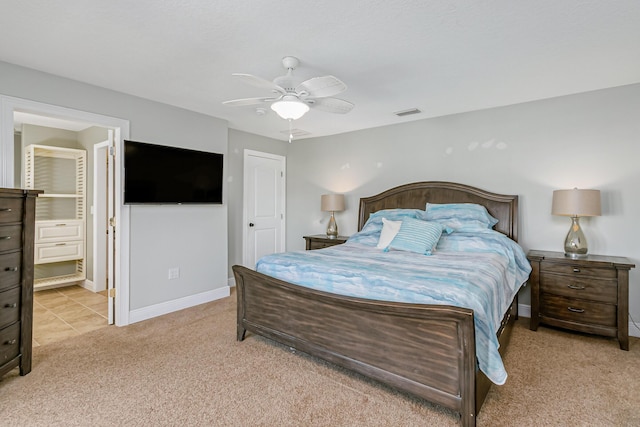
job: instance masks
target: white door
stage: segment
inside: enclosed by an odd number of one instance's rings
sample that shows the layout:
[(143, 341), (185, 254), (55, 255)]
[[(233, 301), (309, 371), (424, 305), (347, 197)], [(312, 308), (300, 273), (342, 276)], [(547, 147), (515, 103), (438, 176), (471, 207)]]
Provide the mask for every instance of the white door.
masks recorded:
[(94, 259), (94, 284), (97, 291), (106, 290), (108, 298), (108, 324), (113, 324), (115, 317), (115, 276), (114, 253), (115, 233), (114, 174), (114, 130), (108, 130), (108, 140), (94, 145)]
[(107, 282), (108, 294), (108, 324), (114, 324), (115, 316), (116, 295), (115, 290), (116, 290), (115, 257), (115, 242), (116, 236), (115, 231), (116, 221), (115, 198), (115, 147), (114, 134), (113, 130), (109, 130), (109, 146), (107, 158), (107, 212), (108, 218), (107, 225), (107, 274), (108, 278)]
[(244, 201), (243, 218), (244, 222), (243, 235), (244, 246), (243, 255), (243, 264), (249, 268), (254, 268), (257, 260), (263, 256), (285, 250), (285, 157), (276, 155), (249, 150), (244, 151)]

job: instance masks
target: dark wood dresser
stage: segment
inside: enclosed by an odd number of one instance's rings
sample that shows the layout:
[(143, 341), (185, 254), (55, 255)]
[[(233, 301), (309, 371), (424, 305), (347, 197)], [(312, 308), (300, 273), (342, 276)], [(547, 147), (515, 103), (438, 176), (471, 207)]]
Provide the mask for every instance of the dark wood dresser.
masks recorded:
[(585, 258), (575, 259), (565, 257), (564, 253), (532, 250), (526, 255), (533, 268), (528, 282), (531, 286), (531, 318), (530, 329), (535, 331), (540, 323), (587, 333), (613, 337), (617, 337), (621, 349), (629, 350), (628, 319), (628, 287), (629, 269), (636, 267), (627, 258), (607, 256), (589, 255)]
[(0, 377), (16, 367), (20, 367), (20, 375), (27, 375), (31, 370), (33, 303), (33, 270), (34, 248), (35, 200), (40, 191), (13, 189), (0, 189)]
[(339, 236), (335, 238), (330, 238), (325, 235), (311, 235), (307, 236), (303, 236), (306, 242), (306, 250), (311, 250), (320, 249), (328, 247), (345, 243), (348, 239), (348, 236)]

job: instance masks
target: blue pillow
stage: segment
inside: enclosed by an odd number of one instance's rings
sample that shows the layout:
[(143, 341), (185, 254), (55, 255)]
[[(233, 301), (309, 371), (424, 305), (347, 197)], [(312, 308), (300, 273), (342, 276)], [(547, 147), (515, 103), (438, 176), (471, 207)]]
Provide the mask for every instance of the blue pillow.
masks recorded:
[(412, 218), (404, 218), (398, 232), (386, 250), (393, 249), (413, 252), (427, 255), (431, 255), (431, 252), (435, 247), (442, 233), (443, 229), (442, 225), (436, 222), (430, 222)]
[(491, 229), (499, 221), (490, 215), (484, 206), (476, 204), (470, 203), (435, 204), (427, 203), (425, 212), (417, 217), (427, 221), (436, 221), (447, 227), (451, 228), (455, 231), (473, 231)]
[(399, 209), (387, 209), (381, 210), (371, 213), (361, 231), (366, 232), (380, 232), (383, 226), (382, 219), (385, 218), (392, 221), (399, 221), (406, 217), (416, 218), (425, 212), (419, 209)]

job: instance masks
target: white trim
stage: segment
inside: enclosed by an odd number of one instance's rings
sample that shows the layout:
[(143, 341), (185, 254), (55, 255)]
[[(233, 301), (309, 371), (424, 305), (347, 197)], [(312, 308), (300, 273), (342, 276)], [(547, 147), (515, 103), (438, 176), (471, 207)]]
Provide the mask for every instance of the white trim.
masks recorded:
[[(93, 145), (93, 197), (91, 210), (94, 234), (93, 243), (91, 250), (93, 254), (93, 275), (94, 281), (99, 274), (98, 273), (100, 268), (99, 263), (95, 261), (100, 259), (100, 244), (103, 243), (106, 245), (106, 236), (103, 240), (95, 237), (99, 234), (104, 236), (104, 234), (97, 231), (102, 228), (103, 224), (99, 224), (98, 221), (100, 214), (98, 207), (100, 205), (97, 190), (101, 179), (99, 176), (98, 166), (103, 163), (98, 161), (100, 150), (107, 149), (110, 145), (110, 139)], [(105, 269), (104, 274), (108, 279), (108, 271), (106, 271), (106, 267), (102, 267)], [(107, 254), (105, 252), (104, 257), (106, 258)], [(95, 285), (94, 283), (94, 293), (95, 291)]]
[(94, 282), (88, 279), (86, 279), (79, 285), (82, 287), (92, 292), (96, 292), (96, 286)]
[(145, 307), (131, 311), (129, 319), (130, 323), (134, 323), (149, 319), (184, 309), (230, 296), (230, 290), (228, 286), (224, 286), (214, 290), (169, 301)]
[(113, 129), (116, 148), (115, 164), (116, 172), (115, 183), (117, 191), (115, 192), (116, 214), (118, 225), (115, 235), (116, 239), (116, 246), (115, 250), (117, 255), (115, 279), (116, 293), (116, 317), (115, 322), (117, 326), (123, 326), (129, 324), (130, 311), (129, 306), (129, 251), (130, 237), (129, 233), (130, 207), (122, 204), (122, 179), (124, 171), (124, 166), (122, 156), (118, 154), (123, 152), (123, 140), (129, 138), (130, 124), (128, 120), (121, 119), (24, 99), (0, 95), (0, 187), (13, 187), (14, 163), (14, 142), (13, 111), (19, 111), (74, 121), (79, 121)]
[(630, 336), (640, 338), (640, 327), (633, 323), (633, 322), (630, 318), (629, 323), (629, 334)]
[(231, 288), (236, 286), (235, 279), (235, 277), (229, 277), (227, 281), (227, 285)]
[(519, 317), (523, 317), (530, 318), (531, 316), (531, 309), (530, 305), (518, 304), (518, 315)]

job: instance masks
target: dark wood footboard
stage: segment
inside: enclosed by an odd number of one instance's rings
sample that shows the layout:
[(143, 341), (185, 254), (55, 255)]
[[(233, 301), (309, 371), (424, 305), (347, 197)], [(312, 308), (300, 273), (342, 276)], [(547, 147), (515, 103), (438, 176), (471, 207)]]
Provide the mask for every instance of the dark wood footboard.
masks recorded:
[(335, 295), (298, 286), (256, 272), (241, 266), (233, 266), (237, 290), (237, 339), (243, 341), (246, 331), (250, 331), (364, 375), (396, 388), (459, 412), (465, 426), (475, 425), (476, 405), (476, 364), (474, 319), (472, 310), (449, 306), (381, 302)]

